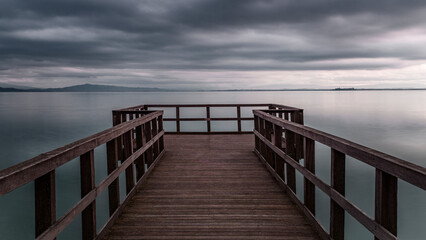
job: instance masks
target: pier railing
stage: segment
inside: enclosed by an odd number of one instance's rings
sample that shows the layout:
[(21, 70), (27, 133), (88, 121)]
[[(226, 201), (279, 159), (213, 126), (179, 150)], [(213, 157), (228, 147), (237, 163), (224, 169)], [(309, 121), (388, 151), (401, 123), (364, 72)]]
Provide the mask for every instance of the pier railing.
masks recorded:
[[(253, 121), (254, 119), (250, 108), (267, 109), (277, 109), (282, 110), (285, 117), (291, 121), (303, 124), (303, 110), (301, 109), (283, 105), (266, 103), (268, 104), (146, 104), (113, 111), (113, 119), (114, 124), (118, 124), (124, 121), (138, 117), (140, 111), (153, 110), (159, 110), (174, 109), (175, 115), (176, 116), (168, 118), (164, 117), (163, 121), (168, 122), (175, 122), (176, 130), (174, 131), (167, 131), (167, 134), (233, 134), (252, 133), (252, 128), (248, 131), (244, 131), (242, 125), (242, 121)], [(217, 121), (227, 121), (236, 122), (236, 130), (226, 131), (212, 131), (211, 123)], [(205, 131), (196, 132), (184, 130), (180, 124), (187, 121), (192, 122), (206, 122), (206, 127)], [(235, 109), (235, 117), (218, 117), (212, 116), (212, 111), (216, 108), (222, 108)], [(200, 117), (196, 118), (192, 117), (182, 117), (182, 111), (185, 109), (205, 109), (205, 117)], [(243, 117), (242, 112), (243, 108), (250, 109), (249, 116)]]
[[(426, 169), (402, 160), (355, 143), (285, 119), (285, 110), (254, 110), (255, 122), (255, 152), (264, 163), (280, 184), (287, 192), (317, 229), (323, 239), (333, 239), (337, 240), (344, 239), (344, 215), (345, 211), (351, 215), (360, 223), (373, 233), (376, 239), (397, 239), (397, 213), (398, 185), (397, 180), (401, 179), (426, 191)], [(375, 219), (371, 218), (345, 197), (345, 155), (350, 156), (375, 168)], [(321, 143), (331, 148), (331, 185), (327, 184), (315, 175), (315, 142)], [(329, 233), (321, 226), (315, 216), (315, 186), (330, 197), (330, 229)], [(296, 195), (296, 179), (295, 170), (299, 171), (304, 176), (304, 185), (303, 190), (297, 189), (304, 192), (304, 198), (302, 202)], [(303, 166), (298, 162), (303, 158)]]
[[(124, 122), (104, 131), (49, 152), (40, 155), (34, 158), (1, 171), (0, 172), (0, 196), (15, 190), (27, 183), (34, 181), (35, 203), (35, 233), (36, 239), (53, 239), (73, 221), (81, 212), (82, 220), (82, 239), (90, 239), (101, 238), (119, 215), (128, 201), (134, 194), (137, 186), (144, 181), (164, 152), (162, 111), (141, 111), (138, 118)], [(81, 199), (67, 213), (56, 220), (56, 206), (55, 169), (78, 157), (80, 161)], [(96, 230), (96, 198), (108, 187), (110, 218), (98, 234)], [(95, 187), (94, 149), (106, 143), (107, 153), (107, 166), (108, 176)], [(125, 171), (126, 189), (126, 197), (120, 204), (119, 175)]]
[[(344, 239), (344, 215), (346, 211), (368, 229), (378, 239), (397, 239), (397, 193), (398, 178), (426, 191), (426, 169), (394, 157), (303, 125), (303, 110), (282, 105), (272, 104), (198, 104), (194, 105), (176, 104), (150, 104), (113, 111), (113, 127), (104, 131), (49, 152), (40, 155), (27, 161), (0, 171), (0, 196), (15, 190), (28, 183), (34, 182), (35, 202), (35, 235), (37, 239), (53, 239), (81, 214), (82, 218), (82, 239), (102, 238), (106, 232), (121, 212), (140, 184), (145, 180), (165, 151), (163, 121), (175, 121), (176, 127), (174, 134), (195, 134), (184, 130), (180, 126), (181, 121), (204, 121), (207, 125), (205, 132), (194, 132), (198, 134), (207, 134), (224, 133), (239, 134), (251, 132), (255, 135), (255, 153), (264, 162), (268, 169), (316, 228), (323, 239)], [(375, 168), (376, 172), (375, 205), (375, 215), (374, 220), (345, 197), (345, 155), (354, 158)], [(79, 157), (80, 164), (81, 198), (67, 213), (56, 219), (56, 208), (55, 169)], [(316, 141), (331, 148), (331, 184), (327, 184), (315, 175), (315, 145)], [(315, 217), (315, 191), (316, 187), (330, 197), (330, 231), (325, 230)], [(106, 143), (107, 155), (106, 161), (108, 176), (95, 186), (94, 149)], [(96, 199), (108, 187), (109, 219), (100, 231), (96, 232)], [(236, 131), (220, 132), (211, 131), (211, 121), (235, 121), (238, 127)], [(198, 118), (179, 117), (182, 108), (205, 108), (206, 117)], [(236, 117), (216, 118), (211, 116), (211, 108), (235, 108)], [(296, 170), (304, 176), (303, 200), (299, 199), (296, 194), (296, 181)], [(120, 203), (119, 175), (125, 173), (126, 198)], [(254, 121), (254, 131), (242, 131), (241, 121)], [(165, 118), (161, 109), (173, 108), (177, 112), (175, 117)], [(262, 108), (253, 112), (253, 116), (242, 117), (241, 108)], [(299, 163), (303, 158), (303, 165)]]

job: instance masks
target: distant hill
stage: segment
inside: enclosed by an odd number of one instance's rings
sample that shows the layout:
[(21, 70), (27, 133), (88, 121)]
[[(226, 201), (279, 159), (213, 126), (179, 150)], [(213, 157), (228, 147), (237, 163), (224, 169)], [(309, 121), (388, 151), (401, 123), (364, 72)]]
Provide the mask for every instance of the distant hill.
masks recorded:
[(84, 84), (82, 85), (77, 85), (68, 87), (60, 88), (56, 88), (40, 89), (41, 92), (145, 92), (170, 91), (166, 89), (154, 88), (148, 88), (134, 87), (136, 88), (128, 87), (114, 86), (106, 85)]
[(10, 88), (0, 87), (0, 92), (26, 92), (26, 90), (14, 88)]
[(8, 88), (0, 87), (0, 92), (167, 92), (172, 91), (167, 89), (153, 88), (148, 88), (134, 87), (136, 88), (128, 87), (114, 86), (106, 85), (85, 84), (81, 85), (78, 85), (60, 88), (44, 88), (46, 89), (38, 88), (28, 89)]
[(1, 83), (0, 81), (0, 88), (13, 89), (23, 89), (25, 90), (30, 89), (34, 89), (36, 88), (26, 86), (14, 85), (15, 84)]

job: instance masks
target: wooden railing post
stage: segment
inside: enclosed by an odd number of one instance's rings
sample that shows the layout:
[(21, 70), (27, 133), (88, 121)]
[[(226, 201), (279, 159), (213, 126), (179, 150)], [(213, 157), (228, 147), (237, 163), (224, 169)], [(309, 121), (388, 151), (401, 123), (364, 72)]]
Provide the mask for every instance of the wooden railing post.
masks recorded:
[[(149, 121), (144, 124), (144, 131), (146, 142), (150, 141), (152, 139), (152, 135), (151, 122)], [(152, 146), (148, 148), (145, 154), (146, 154), (146, 163), (149, 168), (154, 160), (153, 157), (153, 148)]]
[[(301, 135), (297, 134), (295, 134), (295, 142), (296, 152), (296, 156), (295, 160), (299, 161), (303, 156), (304, 149), (303, 148), (303, 138)], [(294, 122), (300, 124), (304, 125), (303, 118), (303, 113), (300, 109), (300, 111), (297, 111), (293, 112), (294, 118)]]
[[(277, 154), (275, 154), (275, 170), (278, 175), (284, 180), (284, 159), (283, 159)], [(274, 145), (280, 149), (282, 150), (282, 127), (277, 125), (274, 125)]]
[[(123, 162), (133, 154), (133, 142), (131, 134), (131, 133), (130, 129), (129, 131), (123, 134), (123, 138), (124, 148), (123, 153), (124, 151)], [(127, 167), (125, 172), (126, 180), (126, 192), (128, 195), (133, 188), (135, 184), (134, 173), (134, 164), (132, 163)]]
[(121, 113), (118, 111), (113, 111), (113, 126), (115, 126), (121, 123)]
[[(263, 136), (265, 136), (265, 120), (263, 118), (259, 118), (259, 133)], [(262, 156), (266, 159), (267, 159), (266, 154), (266, 150), (267, 152), (266, 147), (267, 147), (265, 143), (262, 140), (260, 143), (260, 152)]]
[[(285, 130), (286, 150), (286, 154), (290, 157), (296, 160), (295, 138), (295, 134), (287, 129)], [(287, 185), (292, 191), (296, 193), (296, 180), (295, 169), (287, 163), (286, 167), (287, 175)]]
[[(136, 181), (137, 181), (142, 177), (145, 172), (145, 163), (144, 154), (142, 154), (136, 161), (135, 159), (136, 175)], [(143, 145), (144, 144), (143, 139), (143, 130), (142, 126), (138, 126), (137, 128), (136, 126), (136, 149), (140, 149)]]
[[(278, 117), (282, 119), (283, 118), (283, 114), (284, 113), (280, 112), (278, 113)], [(282, 108), (278, 108), (278, 110), (282, 110)]]
[(296, 123), (303, 125), (304, 123), (304, 121), (303, 110), (298, 110), (297, 114)]
[[(123, 149), (122, 151), (123, 141), (122, 136), (119, 136), (117, 140), (117, 146), (118, 160), (121, 161), (123, 160)], [(123, 118), (121, 112), (119, 111), (114, 111), (113, 114), (113, 126), (115, 126), (123, 122)]]
[(238, 121), (237, 119), (238, 132), (240, 133), (242, 131), (241, 122), (241, 107), (239, 106), (237, 106), (237, 117)]
[(289, 113), (287, 112), (284, 113), (284, 118), (285, 120), (289, 120)]
[[(82, 198), (92, 190), (95, 188), (95, 180), (94, 157), (94, 151), (92, 150), (80, 156), (80, 164), (81, 186), (81, 196)], [(87, 206), (82, 212), (82, 239), (94, 239), (96, 236), (96, 204), (95, 200)]]
[[(345, 194), (345, 154), (342, 153), (334, 149), (331, 149), (331, 187), (338, 192), (344, 196)], [(334, 201), (335, 200), (330, 199), (330, 236), (336, 240), (340, 240), (344, 239), (344, 209)]]
[[(270, 142), (272, 142), (272, 140), (273, 126), (271, 122), (267, 121), (265, 121), (265, 135), (264, 135), (266, 139)], [(266, 147), (267, 151), (267, 155), (265, 159), (266, 159), (270, 166), (274, 169), (275, 169), (274, 155), (275, 155), (272, 150), (272, 149), (267, 146)]]
[[(107, 142), (107, 168), (108, 174), (111, 174), (118, 166), (118, 146), (117, 146), (119, 138), (114, 138), (114, 139)], [(109, 213), (111, 217), (113, 214), (119, 206), (120, 204), (119, 180), (119, 178), (116, 178), (109, 186), (108, 188), (109, 202)]]
[(180, 108), (178, 107), (176, 107), (176, 132), (179, 133), (180, 133), (180, 119), (179, 121), (180, 117)]
[[(135, 147), (134, 141), (135, 137), (134, 139), (134, 133), (135, 129), (130, 130), (131, 132), (131, 137), (133, 145), (131, 146)], [(134, 119), (134, 114), (130, 113), (128, 114), (129, 116), (129, 121)], [(132, 153), (134, 150), (134, 148), (132, 148)]]
[[(158, 132), (160, 132), (164, 130), (163, 123), (163, 115), (160, 115), (158, 118)], [(159, 148), (160, 154), (164, 149), (164, 136), (161, 136), (159, 140)]]
[[(315, 141), (311, 139), (305, 137), (304, 140), (304, 146), (305, 144), (304, 153), (304, 157), (305, 155), (304, 162), (305, 168), (312, 173), (315, 174)], [(315, 185), (311, 182), (305, 177), (304, 180), (304, 202), (305, 206), (309, 209), (312, 214), (315, 215)]]
[[(255, 115), (254, 116), (254, 129), (258, 132), (260, 132), (259, 127), (259, 117)], [(261, 149), (260, 151), (260, 142), (261, 142), (259, 138), (255, 135), (255, 149), (260, 153)]]
[[(152, 123), (152, 135), (153, 137), (157, 135), (158, 133), (158, 131), (157, 118), (155, 118), (151, 121)], [(153, 150), (154, 160), (158, 157), (159, 153), (159, 142), (157, 141), (156, 140), (153, 144)]]
[(35, 233), (36, 237), (40, 235), (56, 221), (56, 205), (55, 182), (55, 169), (36, 179), (34, 188), (35, 190)]
[(211, 131), (211, 126), (210, 107), (206, 107), (206, 114), (207, 128), (207, 132), (210, 133)]
[(397, 178), (389, 174), (378, 169), (376, 169), (376, 178), (375, 201), (375, 220), (384, 227), (390, 232), (396, 236), (397, 234), (397, 191), (398, 183)]

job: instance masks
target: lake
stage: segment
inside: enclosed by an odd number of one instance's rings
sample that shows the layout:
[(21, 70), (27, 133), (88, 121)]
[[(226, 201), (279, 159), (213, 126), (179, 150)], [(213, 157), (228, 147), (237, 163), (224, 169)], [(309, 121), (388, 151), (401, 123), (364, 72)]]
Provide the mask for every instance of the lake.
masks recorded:
[[(304, 109), (305, 124), (318, 129), (375, 149), (419, 165), (426, 167), (426, 91), (290, 91), (288, 92), (178, 92), (156, 93), (0, 93), (0, 169), (6, 168), (40, 154), (103, 130), (112, 126), (111, 110), (142, 104), (165, 103), (274, 103), (292, 106)], [(34, 203), (33, 184), (31, 183), (0, 198), (0, 239), (34, 239)], [(398, 239), (424, 239), (426, 232), (424, 225), (426, 218), (426, 192), (399, 180), (398, 217)], [(346, 163), (346, 197), (374, 219), (374, 169), (349, 157)], [(80, 196), (79, 177), (79, 161), (72, 161), (60, 167), (56, 172), (57, 182), (57, 217), (61, 216), (78, 201)], [(316, 146), (317, 174), (326, 183), (330, 183), (330, 151), (320, 144)], [(347, 214), (345, 218), (346, 230), (346, 239), (372, 239), (370, 233)], [(317, 190), (317, 216), (326, 229), (328, 229), (329, 197)], [(105, 148), (100, 147), (95, 150), (96, 183), (106, 176)], [(106, 190), (97, 201), (98, 229), (103, 225), (108, 213)], [(60, 234), (59, 239), (80, 239), (80, 219), (76, 219), (67, 230)], [(298, 175), (298, 189), (302, 189), (303, 179)]]

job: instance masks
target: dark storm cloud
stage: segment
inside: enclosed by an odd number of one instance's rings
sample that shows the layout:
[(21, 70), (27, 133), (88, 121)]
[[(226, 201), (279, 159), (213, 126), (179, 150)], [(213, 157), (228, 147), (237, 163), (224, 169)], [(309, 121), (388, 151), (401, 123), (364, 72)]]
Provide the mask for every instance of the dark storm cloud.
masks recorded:
[[(0, 0), (0, 73), (1, 80), (21, 78), (58, 78), (62, 79), (116, 77), (125, 81), (138, 81), (129, 71), (126, 78), (122, 75), (117, 77), (110, 71), (82, 73), (64, 72), (63, 68), (115, 69), (200, 70), (239, 70), (243, 71), (280, 70), (330, 70), (353, 69), (379, 69), (404, 66), (405, 61), (426, 60), (425, 40), (426, 32), (426, 0), (413, 1), (382, 0), (332, 1), (306, 0), (302, 1), (264, 0), (189, 0), (147, 1), (127, 0), (115, 1), (73, 0), (68, 1), (46, 0), (39, 1), (17, 0)], [(21, 75), (17, 69), (25, 69)]]
[(393, 0), (378, 0), (374, 1), (366, 0), (347, 1), (327, 0), (329, 1), (317, 0), (305, 0), (301, 1), (283, 0), (235, 0), (231, 1), (225, 0), (217, 0), (213, 1), (200, 1), (191, 6), (181, 9), (175, 17), (182, 20), (189, 25), (205, 27), (208, 26), (217, 26), (222, 27), (227, 25), (236, 26), (234, 25), (269, 24), (276, 22), (282, 22), (293, 23), (319, 21), (334, 15), (348, 15), (366, 13), (390, 15), (398, 14), (418, 8), (423, 8), (426, 3), (422, 0), (407, 1)]

